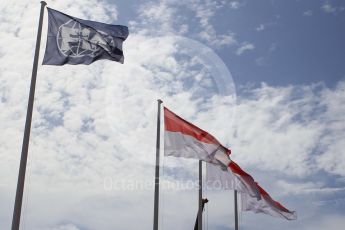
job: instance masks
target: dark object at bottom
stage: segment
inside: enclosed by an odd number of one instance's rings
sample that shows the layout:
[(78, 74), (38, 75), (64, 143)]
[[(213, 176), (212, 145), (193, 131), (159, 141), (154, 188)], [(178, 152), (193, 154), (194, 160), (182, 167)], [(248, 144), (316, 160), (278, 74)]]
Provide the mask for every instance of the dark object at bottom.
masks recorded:
[[(208, 199), (206, 198), (204, 199), (202, 199), (202, 213), (204, 211), (204, 207), (207, 202), (208, 204)], [(197, 216), (195, 224), (194, 230), (198, 230), (198, 213)], [(199, 213), (199, 210), (198, 211)]]

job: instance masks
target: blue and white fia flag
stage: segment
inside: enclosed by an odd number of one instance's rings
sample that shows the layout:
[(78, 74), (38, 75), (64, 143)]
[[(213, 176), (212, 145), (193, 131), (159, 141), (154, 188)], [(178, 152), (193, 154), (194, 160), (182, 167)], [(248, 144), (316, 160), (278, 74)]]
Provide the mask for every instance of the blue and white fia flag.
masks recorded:
[(122, 43), (128, 36), (128, 29), (126, 26), (118, 25), (113, 25), (92, 21), (84, 20), (70, 16), (55, 10), (48, 8), (48, 29), (46, 49), (43, 61), (43, 65), (85, 64), (88, 65), (95, 61), (102, 59), (107, 59), (123, 63), (124, 59), (122, 47)]

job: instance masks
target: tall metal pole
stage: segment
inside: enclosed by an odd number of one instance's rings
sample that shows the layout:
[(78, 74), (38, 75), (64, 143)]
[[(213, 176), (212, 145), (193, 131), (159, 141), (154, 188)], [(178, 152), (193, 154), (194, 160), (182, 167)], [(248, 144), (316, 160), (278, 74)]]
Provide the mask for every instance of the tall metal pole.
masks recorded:
[(160, 117), (161, 105), (163, 102), (162, 100), (158, 99), (158, 103), (157, 120), (157, 128), (156, 147), (156, 156), (155, 175), (155, 182), (154, 201), (154, 217), (153, 230), (158, 230), (158, 226), (159, 208), (159, 172), (160, 152)]
[(238, 210), (237, 195), (237, 190), (234, 190), (234, 199), (235, 215), (235, 230), (238, 230)]
[(22, 201), (25, 181), (25, 177), (27, 161), (29, 144), (31, 125), (33, 108), (35, 91), (37, 72), (40, 46), (42, 29), (43, 19), (44, 13), (44, 9), (47, 3), (41, 0), (41, 5), (39, 21), (37, 36), (35, 53), (33, 65), (31, 82), (28, 103), (24, 134), (22, 146), (22, 150), (19, 171), (17, 186), (15, 201), (13, 214), (12, 225), (12, 230), (19, 230), (21, 213)]
[(203, 161), (199, 160), (199, 200), (198, 217), (198, 230), (202, 230), (202, 218), (203, 208), (202, 191), (202, 162)]

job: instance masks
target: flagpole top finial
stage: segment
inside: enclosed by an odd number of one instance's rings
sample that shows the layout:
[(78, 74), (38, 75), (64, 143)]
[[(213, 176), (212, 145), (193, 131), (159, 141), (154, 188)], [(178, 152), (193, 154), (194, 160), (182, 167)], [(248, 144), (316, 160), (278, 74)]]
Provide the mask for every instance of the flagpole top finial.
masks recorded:
[(164, 102), (160, 99), (157, 100), (159, 104), (163, 103)]
[(48, 4), (44, 1), (41, 1), (41, 4), (45, 6), (46, 5)]

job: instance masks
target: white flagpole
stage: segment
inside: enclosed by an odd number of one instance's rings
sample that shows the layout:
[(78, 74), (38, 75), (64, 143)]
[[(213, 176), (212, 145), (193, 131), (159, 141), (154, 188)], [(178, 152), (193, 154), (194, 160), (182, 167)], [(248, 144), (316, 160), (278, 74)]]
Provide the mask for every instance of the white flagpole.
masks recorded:
[(159, 160), (160, 154), (160, 117), (161, 105), (163, 102), (162, 100), (158, 99), (158, 103), (157, 120), (157, 128), (156, 147), (156, 156), (155, 175), (155, 181), (154, 200), (154, 217), (153, 230), (158, 230), (158, 226), (159, 208), (159, 166), (160, 158)]
[(30, 134), (32, 117), (34, 100), (38, 65), (39, 53), (41, 39), (43, 19), (44, 13), (44, 9), (47, 4), (43, 1), (41, 1), (41, 5), (39, 21), (36, 44), (31, 80), (29, 97), (27, 111), (25, 126), (22, 148), (18, 179), (14, 208), (12, 223), (12, 230), (19, 230), (21, 213), (23, 195), (24, 189), (26, 168), (27, 162)]

